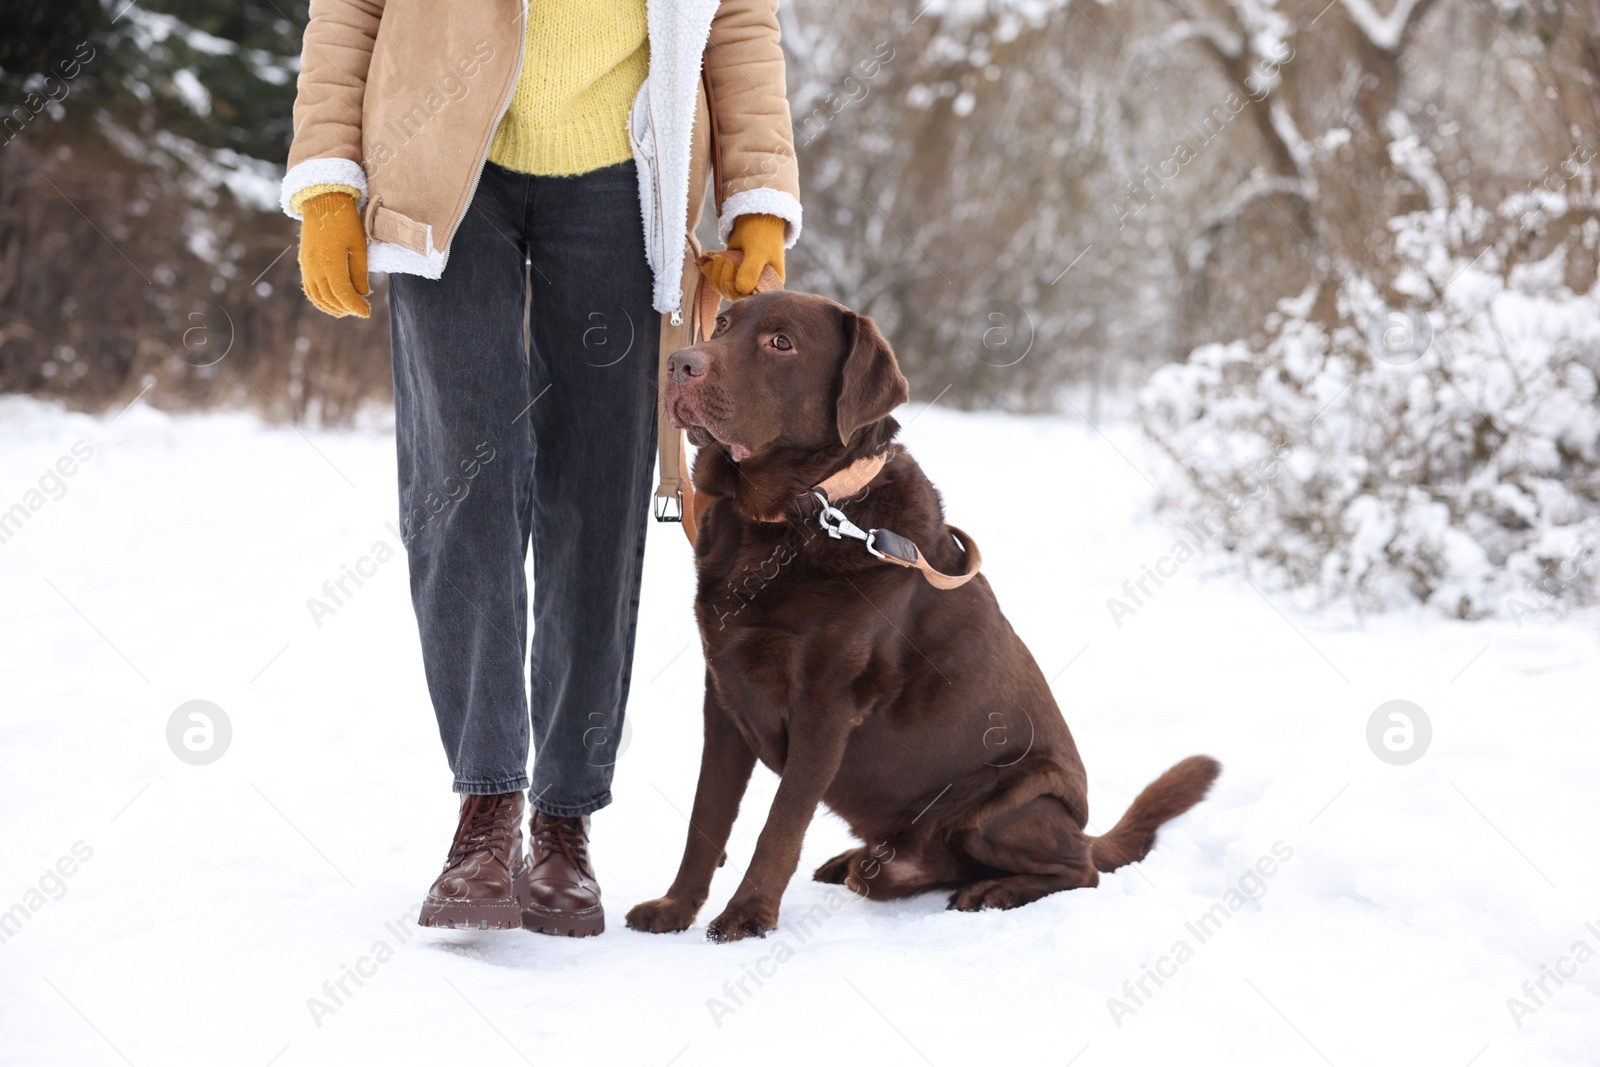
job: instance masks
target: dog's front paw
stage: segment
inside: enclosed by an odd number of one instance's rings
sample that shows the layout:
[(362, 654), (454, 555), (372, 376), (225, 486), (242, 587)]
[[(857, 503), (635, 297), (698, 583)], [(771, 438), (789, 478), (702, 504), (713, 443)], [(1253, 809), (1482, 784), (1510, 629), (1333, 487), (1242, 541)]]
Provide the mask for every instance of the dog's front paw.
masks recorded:
[(670, 897), (663, 897), (636, 905), (625, 916), (626, 925), (631, 929), (653, 933), (676, 932), (687, 929), (693, 924), (698, 912), (698, 906), (689, 901)]
[(751, 901), (746, 903), (733, 902), (708, 926), (707, 939), (716, 943), (724, 943), (741, 940), (750, 937), (765, 937), (766, 933), (777, 926), (777, 906), (768, 906), (758, 901)]

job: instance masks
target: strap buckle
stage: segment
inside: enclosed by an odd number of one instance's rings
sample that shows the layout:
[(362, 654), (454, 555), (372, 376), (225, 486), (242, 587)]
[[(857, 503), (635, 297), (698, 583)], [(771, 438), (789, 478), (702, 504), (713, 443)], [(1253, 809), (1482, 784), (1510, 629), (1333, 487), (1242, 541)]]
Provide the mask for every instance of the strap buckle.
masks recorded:
[(659, 522), (682, 522), (684, 513), (683, 508), (683, 494), (681, 489), (670, 495), (657, 495), (654, 499), (654, 519)]

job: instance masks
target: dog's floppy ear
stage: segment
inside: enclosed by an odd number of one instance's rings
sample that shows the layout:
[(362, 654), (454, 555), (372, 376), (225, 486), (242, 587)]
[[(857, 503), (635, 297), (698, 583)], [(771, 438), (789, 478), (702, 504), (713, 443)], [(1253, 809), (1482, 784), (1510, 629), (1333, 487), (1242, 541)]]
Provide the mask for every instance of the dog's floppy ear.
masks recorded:
[(836, 410), (836, 423), (841, 442), (847, 444), (856, 430), (883, 418), (909, 397), (908, 383), (900, 371), (891, 348), (871, 318), (847, 310), (843, 321), (847, 351), (840, 377), (840, 389)]

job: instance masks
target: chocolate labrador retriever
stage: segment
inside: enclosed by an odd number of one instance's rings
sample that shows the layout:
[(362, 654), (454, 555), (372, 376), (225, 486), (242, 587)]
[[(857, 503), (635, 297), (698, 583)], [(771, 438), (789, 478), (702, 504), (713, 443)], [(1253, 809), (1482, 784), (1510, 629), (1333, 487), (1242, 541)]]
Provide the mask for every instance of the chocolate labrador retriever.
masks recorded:
[[(814, 877), (881, 900), (951, 888), (950, 908), (1015, 908), (1057, 891), (1097, 885), (1098, 876), (1147, 855), (1159, 826), (1202, 800), (1221, 767), (1207, 756), (1185, 758), (1146, 788), (1105, 836), (1087, 835), (1086, 775), (1074, 742), (1038, 665), (1007, 621), (983, 575), (961, 583), (976, 546), (959, 544), (944, 521), (940, 496), (915, 461), (893, 442), (899, 427), (889, 413), (909, 396), (894, 355), (872, 320), (820, 296), (774, 291), (741, 300), (720, 316), (711, 339), (670, 356), (666, 411), (700, 448), (692, 477), (699, 494), (697, 615), (706, 661), (703, 756), (685, 854), (667, 895), (632, 908), (626, 922), (634, 929), (661, 933), (689, 928), (704, 902), (757, 758), (782, 777), (752, 861), (735, 895), (707, 932), (717, 943), (762, 935), (776, 926), (782, 893), (798, 865), (803, 837), (820, 801), (839, 814), (865, 844), (824, 863)], [(828, 535), (844, 516), (854, 535), (876, 536), (873, 543)], [(864, 488), (843, 478), (849, 497), (839, 498), (840, 471), (863, 472)]]

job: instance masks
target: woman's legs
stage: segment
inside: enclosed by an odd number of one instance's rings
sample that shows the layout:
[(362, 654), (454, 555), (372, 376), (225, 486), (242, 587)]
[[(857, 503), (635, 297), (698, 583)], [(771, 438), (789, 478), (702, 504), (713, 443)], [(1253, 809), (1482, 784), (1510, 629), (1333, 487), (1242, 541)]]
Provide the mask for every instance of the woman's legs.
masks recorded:
[[(635, 170), (631, 161), (576, 177), (529, 177), (488, 165), (440, 280), (389, 276), (402, 525), (429, 689), (457, 793), (504, 793), (526, 788), (530, 714), (524, 671), (527, 607), (523, 563), (531, 537), (534, 556), (534, 629), (531, 660), (532, 736), (536, 750), (531, 805), (555, 816), (583, 816), (607, 804), (631, 668), (654, 451), (658, 316), (651, 306), (651, 275), (644, 253)], [(531, 351), (523, 350), (524, 255), (531, 259)]]
[(651, 305), (652, 275), (645, 256), (635, 167), (631, 161), (573, 177), (533, 177), (526, 232), (531, 262), (531, 358), (529, 363), (534, 486), (526, 519), (533, 546), (534, 624), (530, 673), (535, 757), (530, 805), (552, 815), (585, 816), (610, 802), (610, 786), (629, 688), (654, 459), (659, 316)]
[(527, 618), (524, 570), (527, 536), (521, 517), (528, 506), (533, 457), (527, 360), (522, 339), (524, 280), (522, 234), (529, 180), (489, 165), (452, 245), (447, 267), (437, 281), (393, 273), (389, 279), (401, 520), (427, 681), (456, 793), (499, 794), (524, 789), (530, 734), (523, 666)]

